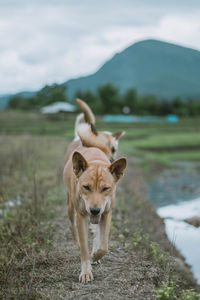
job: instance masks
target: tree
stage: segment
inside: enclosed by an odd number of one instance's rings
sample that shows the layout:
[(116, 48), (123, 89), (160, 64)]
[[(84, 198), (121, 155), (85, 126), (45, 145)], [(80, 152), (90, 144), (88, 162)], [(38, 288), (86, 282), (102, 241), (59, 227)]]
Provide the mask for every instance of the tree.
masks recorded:
[(187, 104), (186, 103), (188, 115), (192, 116), (196, 116), (200, 114), (200, 101), (193, 99), (188, 99)]
[(129, 107), (130, 111), (130, 113), (136, 113), (137, 103), (137, 93), (136, 89), (131, 88), (129, 89), (125, 92), (125, 93), (123, 97), (123, 106), (125, 106)]
[(183, 101), (180, 101), (182, 100), (178, 97), (177, 97), (173, 99), (172, 102), (172, 107), (173, 113), (178, 115), (182, 115), (183, 108), (185, 105)]
[(19, 95), (16, 95), (11, 97), (8, 103), (8, 109), (12, 109), (25, 110), (29, 110), (30, 106), (29, 100), (30, 100), (29, 98), (25, 98)]
[(120, 97), (118, 89), (115, 87), (110, 83), (100, 86), (99, 87), (97, 90), (98, 95), (103, 106), (103, 112), (106, 113), (119, 113), (121, 108)]
[(62, 85), (55, 84), (51, 85), (47, 85), (44, 87), (38, 92), (37, 93), (32, 101), (32, 102), (34, 106), (36, 105), (43, 106), (48, 105), (52, 103), (60, 101), (63, 102), (67, 101), (66, 90), (66, 86)]
[(18, 95), (13, 96), (10, 100), (8, 104), (8, 108), (12, 109), (16, 109), (27, 110), (36, 109), (49, 104), (59, 101), (66, 101), (67, 99), (65, 89), (66, 91), (66, 87), (63, 85), (54, 84), (50, 86), (48, 84), (44, 87), (32, 97), (25, 97)]
[(171, 101), (167, 100), (163, 99), (165, 100), (161, 100), (160, 104), (160, 108), (159, 115), (167, 115), (173, 113), (173, 103), (172, 105)]
[(147, 95), (140, 97), (140, 98), (138, 102), (138, 109), (139, 113), (143, 114), (144, 115), (148, 114), (152, 115), (156, 115), (158, 114), (159, 106), (159, 102), (155, 96), (153, 95)]

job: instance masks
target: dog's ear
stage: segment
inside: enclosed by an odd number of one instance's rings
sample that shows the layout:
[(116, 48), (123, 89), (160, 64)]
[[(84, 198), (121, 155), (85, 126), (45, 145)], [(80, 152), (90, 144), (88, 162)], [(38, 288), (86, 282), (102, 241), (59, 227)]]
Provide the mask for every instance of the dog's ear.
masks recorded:
[(112, 136), (117, 140), (126, 133), (124, 132), (126, 131), (120, 131), (118, 132), (112, 133)]
[(83, 156), (78, 152), (77, 151), (75, 152), (74, 153), (72, 157), (73, 168), (74, 172), (77, 177), (80, 177), (82, 173), (86, 170), (88, 166), (87, 162)]
[(120, 158), (115, 161), (110, 165), (109, 170), (113, 176), (115, 180), (116, 181), (117, 181), (123, 176), (125, 168), (126, 168), (127, 162), (126, 158)]

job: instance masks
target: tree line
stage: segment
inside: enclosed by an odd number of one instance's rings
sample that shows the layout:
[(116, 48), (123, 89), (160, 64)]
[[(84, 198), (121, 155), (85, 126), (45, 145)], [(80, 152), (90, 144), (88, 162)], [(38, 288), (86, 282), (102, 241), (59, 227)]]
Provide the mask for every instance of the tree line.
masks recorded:
[[(89, 90), (85, 91), (77, 90), (73, 98), (77, 97), (86, 101), (93, 111), (100, 114), (118, 114), (127, 113), (137, 115), (149, 115), (162, 116), (170, 114), (175, 114), (179, 116), (193, 116), (200, 115), (200, 99), (189, 99), (183, 100), (178, 97), (170, 100), (166, 99), (159, 99), (153, 95), (148, 95), (142, 96), (137, 93), (136, 89), (132, 88), (127, 89), (122, 95), (119, 90), (119, 89), (110, 83), (98, 87), (95, 92)], [(52, 85), (47, 85), (31, 97), (27, 98), (20, 95), (16, 95), (11, 98), (8, 104), (8, 109), (31, 110), (38, 110), (42, 107), (58, 101), (68, 101), (66, 93), (66, 86), (62, 85), (54, 84)]]

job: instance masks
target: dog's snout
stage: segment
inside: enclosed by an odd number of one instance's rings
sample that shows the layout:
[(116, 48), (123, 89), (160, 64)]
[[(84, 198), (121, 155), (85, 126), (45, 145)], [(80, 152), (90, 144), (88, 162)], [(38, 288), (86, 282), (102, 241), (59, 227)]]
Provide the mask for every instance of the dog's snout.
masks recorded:
[(90, 208), (90, 213), (95, 216), (99, 214), (100, 212), (100, 208)]

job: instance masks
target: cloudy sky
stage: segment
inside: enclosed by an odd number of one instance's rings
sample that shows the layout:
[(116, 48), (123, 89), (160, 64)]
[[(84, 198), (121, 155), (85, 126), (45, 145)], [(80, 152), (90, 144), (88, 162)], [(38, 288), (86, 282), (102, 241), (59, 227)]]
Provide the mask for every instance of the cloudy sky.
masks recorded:
[(161, 39), (200, 50), (200, 0), (170, 0), (166, 1), (156, 0), (103, 0), (99, 1), (89, 0), (0, 0), (0, 94), (13, 93), (24, 90), (37, 90), (46, 84), (61, 83), (69, 79), (92, 73), (98, 69), (102, 64), (116, 53), (121, 51), (136, 41), (151, 38)]

